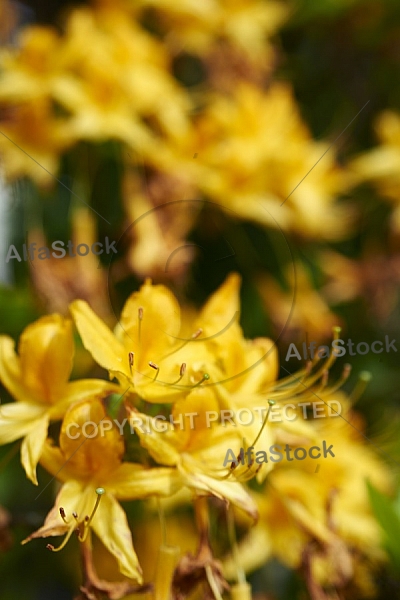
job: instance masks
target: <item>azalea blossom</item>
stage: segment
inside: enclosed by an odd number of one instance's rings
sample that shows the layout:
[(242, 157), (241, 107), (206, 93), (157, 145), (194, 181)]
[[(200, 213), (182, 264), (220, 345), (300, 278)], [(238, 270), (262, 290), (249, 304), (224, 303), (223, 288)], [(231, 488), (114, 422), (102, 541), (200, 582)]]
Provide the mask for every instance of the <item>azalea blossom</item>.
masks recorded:
[(125, 303), (119, 322), (113, 333), (84, 301), (78, 300), (71, 304), (70, 310), (85, 347), (99, 364), (109, 371), (111, 377), (116, 377), (121, 384), (130, 386), (130, 391), (151, 402), (171, 402), (188, 393), (196, 385), (200, 385), (209, 378), (206, 366), (211, 363), (212, 355), (201, 338), (202, 330), (198, 329), (185, 339), (181, 334), (180, 306), (172, 293), (163, 285), (152, 285), (148, 279), (140, 290), (132, 294)]
[[(125, 513), (117, 500), (128, 500), (158, 496), (167, 496), (173, 494), (179, 487), (180, 476), (173, 469), (165, 468), (146, 469), (141, 465), (122, 461), (124, 450), (124, 442), (118, 430), (107, 415), (100, 401), (78, 403), (71, 407), (65, 415), (60, 435), (59, 448), (49, 440), (45, 443), (41, 459), (41, 463), (47, 471), (63, 483), (55, 501), (55, 505), (47, 516), (44, 525), (26, 539), (24, 543), (33, 539), (67, 534), (63, 543), (58, 549), (50, 545), (49, 549), (56, 550), (62, 549), (74, 531), (78, 530), (80, 541), (84, 541), (88, 527), (92, 528), (108, 550), (117, 560), (121, 573), (142, 583), (141, 569), (133, 547), (131, 534)], [(106, 423), (105, 435), (88, 439), (80, 435), (73, 439), (68, 435), (69, 423), (76, 423), (82, 426), (87, 422)]]
[(27, 327), (21, 335), (17, 354), (14, 348), (15, 342), (9, 336), (0, 336), (0, 380), (16, 401), (0, 405), (0, 444), (6, 444), (22, 438), (21, 455), (21, 462), (29, 479), (37, 486), (36, 468), (45, 442), (50, 421), (61, 420), (69, 406), (75, 402), (122, 392), (118, 386), (107, 381), (95, 379), (87, 379), (68, 381), (73, 366), (74, 348), (71, 321), (57, 314), (53, 314), (41, 318)]

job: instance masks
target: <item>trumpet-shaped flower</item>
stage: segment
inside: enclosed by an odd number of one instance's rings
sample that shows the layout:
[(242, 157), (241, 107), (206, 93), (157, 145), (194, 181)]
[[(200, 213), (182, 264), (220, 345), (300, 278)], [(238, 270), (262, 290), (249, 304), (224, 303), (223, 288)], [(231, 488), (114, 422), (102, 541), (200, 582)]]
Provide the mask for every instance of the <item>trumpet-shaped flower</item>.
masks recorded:
[(125, 304), (120, 321), (113, 333), (90, 308), (86, 302), (78, 300), (72, 303), (70, 309), (85, 347), (89, 350), (96, 361), (110, 372), (110, 376), (115, 377), (122, 383), (131, 386), (133, 392), (151, 402), (171, 402), (188, 393), (194, 385), (199, 385), (208, 378), (208, 365), (211, 364), (212, 355), (201, 340), (202, 331), (198, 329), (188, 339), (184, 339), (181, 334), (180, 310), (178, 302), (170, 291), (162, 285), (153, 286), (148, 279), (139, 291), (132, 294)]
[[(24, 543), (36, 538), (62, 535), (66, 534), (64, 541), (57, 549), (49, 544), (48, 548), (55, 551), (62, 549), (72, 534), (76, 531), (81, 542), (85, 540), (90, 526), (117, 561), (122, 574), (142, 583), (141, 569), (132, 544), (132, 538), (125, 513), (117, 500), (128, 500), (144, 498), (152, 496), (167, 496), (173, 494), (179, 487), (179, 474), (168, 468), (147, 469), (137, 464), (122, 462), (124, 451), (124, 442), (118, 430), (106, 414), (101, 401), (77, 403), (69, 409), (65, 416), (60, 435), (60, 446), (56, 447), (48, 440), (45, 445), (40, 463), (55, 477), (64, 483), (57, 496), (54, 507), (47, 516), (44, 525), (26, 539)], [(102, 434), (87, 438), (83, 434), (83, 429), (89, 422), (103, 425)], [(75, 425), (80, 431), (80, 435), (70, 435), (70, 426)]]
[(193, 423), (194, 427), (176, 427), (171, 423), (165, 423), (165, 430), (160, 431), (158, 422), (154, 418), (146, 419), (151, 428), (150, 432), (141, 426), (147, 415), (131, 410), (130, 419), (131, 426), (140, 438), (141, 444), (158, 464), (176, 468), (182, 478), (182, 484), (201, 494), (207, 493), (234, 504), (256, 519), (257, 510), (248, 493), (232, 473), (231, 465), (223, 467), (225, 457), (228, 448), (235, 448), (239, 452), (240, 442), (240, 433), (232, 427), (227, 428), (220, 425), (210, 428), (207, 419), (207, 412), (215, 412), (218, 407), (213, 391), (209, 388), (198, 388), (190, 393), (188, 397), (175, 403), (172, 412), (175, 423), (179, 422), (179, 417), (182, 413), (199, 415)]
[(9, 336), (0, 336), (0, 380), (10, 393), (18, 401), (2, 405), (0, 412), (0, 444), (5, 444), (23, 437), (21, 449), (21, 461), (28, 477), (33, 483), (37, 484), (36, 469), (46, 438), (50, 421), (61, 420), (67, 409), (72, 403), (90, 398), (100, 397), (119, 392), (119, 387), (107, 381), (90, 379), (67, 381), (72, 369), (74, 350), (71, 322), (56, 313), (42, 318), (27, 327), (21, 335), (17, 355), (14, 348), (14, 342)]

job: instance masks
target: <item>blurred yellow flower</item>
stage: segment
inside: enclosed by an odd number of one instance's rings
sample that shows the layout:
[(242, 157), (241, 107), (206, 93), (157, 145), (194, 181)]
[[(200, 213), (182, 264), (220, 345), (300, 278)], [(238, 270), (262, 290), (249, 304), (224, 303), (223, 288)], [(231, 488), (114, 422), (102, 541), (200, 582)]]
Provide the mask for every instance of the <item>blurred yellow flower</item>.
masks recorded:
[[(88, 528), (92, 528), (108, 550), (117, 560), (121, 573), (142, 583), (141, 569), (132, 544), (132, 538), (126, 516), (117, 499), (128, 500), (158, 496), (169, 496), (177, 490), (179, 477), (172, 469), (164, 468), (146, 469), (140, 465), (121, 461), (124, 451), (124, 441), (114, 424), (107, 416), (101, 402), (95, 401), (79, 403), (70, 408), (64, 419), (60, 436), (60, 447), (56, 447), (48, 441), (44, 448), (40, 463), (53, 475), (64, 483), (55, 501), (55, 505), (48, 515), (43, 526), (27, 538), (24, 543), (36, 538), (67, 534), (63, 543), (57, 550), (64, 546), (73, 532), (78, 529), (80, 541), (84, 541)], [(68, 435), (70, 425), (74, 424), (80, 429), (89, 423), (107, 423), (110, 427), (105, 427), (102, 435), (94, 437), (84, 437), (82, 433), (74, 436)], [(95, 504), (96, 494), (100, 494), (101, 498)]]
[(37, 486), (36, 468), (45, 442), (50, 421), (61, 420), (71, 403), (86, 399), (100, 397), (119, 392), (119, 387), (107, 381), (94, 379), (85, 379), (67, 382), (72, 369), (74, 350), (71, 322), (56, 314), (43, 317), (26, 328), (20, 338), (18, 356), (14, 350), (15, 342), (9, 336), (0, 336), (0, 380), (17, 402), (2, 404), (0, 412), (0, 444), (6, 444), (23, 437), (21, 452), (21, 461), (28, 478)]
[[(184, 170), (186, 175), (207, 197), (240, 216), (274, 228), (293, 231), (304, 237), (331, 239), (338, 239), (348, 234), (354, 211), (349, 207), (338, 206), (336, 198), (350, 187), (352, 180), (346, 171), (337, 165), (332, 148), (316, 166), (330, 143), (313, 140), (299, 113), (289, 84), (281, 82), (274, 84), (265, 92), (250, 84), (240, 83), (230, 96), (209, 94), (207, 108), (195, 121), (191, 131), (175, 143), (161, 144), (158, 153), (151, 157), (152, 164), (161, 170)], [(197, 161), (190, 160), (194, 152), (198, 153)], [(305, 177), (315, 164), (314, 169)]]
[(71, 145), (73, 140), (64, 119), (54, 116), (50, 99), (35, 99), (30, 102), (16, 105), (6, 109), (6, 118), (0, 122), (1, 131), (0, 138), (0, 154), (4, 169), (4, 174), (8, 181), (27, 176), (41, 186), (47, 186), (55, 180), (52, 176), (57, 175), (60, 155)]
[(139, 4), (144, 7), (156, 9), (158, 18), (172, 39), (171, 43), (180, 48), (179, 44), (185, 49), (203, 54), (208, 52), (216, 40), (225, 39), (255, 55), (261, 53), (265, 56), (270, 49), (268, 39), (284, 21), (288, 13), (288, 9), (282, 2), (253, 0), (205, 0), (199, 4), (191, 0), (178, 0), (173, 3), (163, 0), (140, 0)]
[(394, 210), (392, 216), (392, 223), (395, 230), (400, 232), (400, 114), (393, 111), (387, 110), (382, 113), (377, 119), (375, 125), (376, 135), (381, 145), (363, 154), (352, 161), (350, 166), (358, 177), (360, 181), (366, 180), (375, 183), (380, 193), (394, 204)]
[(267, 311), (274, 323), (277, 332), (281, 333), (283, 339), (288, 339), (292, 342), (297, 339), (305, 340), (306, 335), (308, 340), (320, 341), (330, 335), (334, 326), (341, 324), (341, 319), (333, 313), (322, 295), (315, 287), (312, 281), (311, 274), (304, 264), (298, 261), (286, 269), (284, 274), (289, 292), (284, 291), (272, 277), (266, 274), (259, 274), (257, 282), (257, 286)]

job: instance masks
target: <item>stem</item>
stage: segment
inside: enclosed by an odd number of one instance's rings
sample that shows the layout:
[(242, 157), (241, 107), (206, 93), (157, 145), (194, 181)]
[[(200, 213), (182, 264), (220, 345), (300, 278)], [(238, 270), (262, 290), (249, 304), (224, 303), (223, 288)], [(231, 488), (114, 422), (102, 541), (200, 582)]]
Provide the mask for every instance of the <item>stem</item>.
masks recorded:
[(154, 600), (170, 600), (171, 594), (171, 586), (175, 568), (180, 554), (180, 549), (175, 546), (171, 546), (161, 545), (159, 549), (154, 580)]
[(244, 571), (240, 564), (238, 550), (235, 527), (233, 511), (230, 505), (227, 511), (227, 516), (228, 534), (231, 547), (237, 575), (238, 586), (242, 586), (247, 584)]

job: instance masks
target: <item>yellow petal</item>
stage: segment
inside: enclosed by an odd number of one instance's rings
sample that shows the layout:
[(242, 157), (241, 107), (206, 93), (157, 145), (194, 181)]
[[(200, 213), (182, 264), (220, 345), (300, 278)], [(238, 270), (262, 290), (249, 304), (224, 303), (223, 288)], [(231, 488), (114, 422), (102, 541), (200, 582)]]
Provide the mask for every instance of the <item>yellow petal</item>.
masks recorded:
[(0, 336), (0, 380), (14, 398), (18, 400), (28, 399), (29, 398), (41, 401), (41, 394), (30, 392), (24, 382), (22, 377), (21, 370), (20, 361), (14, 349), (15, 347), (15, 342), (9, 336)]
[(234, 579), (237, 575), (237, 560), (244, 572), (249, 573), (263, 566), (271, 556), (272, 552), (272, 548), (271, 541), (268, 529), (261, 521), (247, 533), (238, 545), (237, 556), (230, 555), (225, 558), (222, 563), (224, 576), (228, 579)]
[(137, 556), (133, 547), (131, 532), (129, 528), (126, 516), (124, 511), (114, 497), (106, 491), (101, 500), (95, 516), (92, 522), (92, 526), (96, 534), (108, 550), (116, 559), (122, 574), (141, 583), (143, 582), (142, 573)]
[(55, 420), (61, 419), (64, 415), (66, 411), (72, 404), (88, 400), (100, 399), (105, 397), (110, 394), (118, 394), (122, 397), (123, 391), (121, 387), (106, 380), (90, 379), (84, 379), (73, 381), (68, 383), (61, 400), (50, 409), (50, 414), (52, 419)]
[(52, 476), (57, 477), (57, 479), (66, 482), (74, 475), (68, 471), (68, 456), (64, 457), (59, 448), (55, 446), (51, 440), (47, 440), (43, 447), (40, 463)]
[(36, 421), (34, 426), (30, 432), (25, 437), (22, 443), (21, 450), (21, 462), (25, 470), (27, 476), (36, 486), (38, 483), (36, 473), (36, 468), (43, 450), (44, 444), (47, 437), (49, 418), (47, 413), (42, 419)]
[(0, 406), (0, 445), (6, 444), (14, 441), (30, 433), (34, 428), (37, 422), (40, 421), (46, 412), (46, 408), (42, 406), (26, 402), (13, 402)]
[(99, 365), (112, 372), (129, 374), (128, 354), (123, 345), (103, 322), (92, 310), (88, 304), (82, 300), (76, 300), (70, 306), (70, 311), (74, 319), (75, 323), (83, 342), (84, 347), (88, 350)]
[(161, 428), (160, 423), (142, 413), (132, 413), (130, 419), (131, 426), (140, 438), (141, 445), (148, 450), (150, 455), (158, 462), (165, 465), (174, 466), (180, 461), (180, 455), (175, 446), (176, 433), (171, 430), (171, 425), (167, 424), (169, 429), (164, 432), (158, 432)]
[(72, 406), (66, 413), (62, 426), (60, 436), (60, 451), (68, 462), (68, 472), (75, 474), (75, 478), (83, 479), (102, 475), (106, 477), (108, 473), (112, 473), (119, 466), (124, 450), (124, 441), (118, 430), (107, 415), (101, 402), (97, 400), (90, 402), (83, 402)]
[(240, 275), (236, 273), (231, 273), (217, 291), (208, 299), (201, 312), (198, 320), (200, 325), (219, 321), (220, 325), (218, 331), (222, 329), (221, 323), (226, 325), (231, 321), (234, 316), (237, 322), (240, 314), (240, 305), (239, 292), (241, 281)]
[(144, 469), (141, 465), (137, 465), (129, 463), (123, 463), (109, 479), (107, 487), (119, 500), (129, 500), (143, 498), (150, 496), (166, 497), (172, 495), (182, 487), (182, 479), (179, 473), (175, 469), (167, 468), (158, 468)]
[[(156, 363), (169, 347), (179, 344), (178, 338), (180, 329), (180, 307), (172, 292), (162, 285), (153, 286), (148, 279), (139, 291), (132, 294), (127, 301), (123, 309), (119, 325), (120, 336), (124, 341), (125, 346), (131, 346), (133, 351), (142, 355), (144, 363), (150, 360)], [(141, 319), (139, 319), (139, 308), (143, 309)], [(144, 365), (138, 364), (139, 370)], [(140, 330), (140, 343), (139, 340), (139, 328)]]
[(22, 543), (24, 544), (33, 539), (38, 538), (43, 538), (51, 536), (57, 536), (65, 534), (69, 530), (70, 525), (64, 523), (60, 514), (60, 507), (64, 508), (66, 516), (70, 523), (73, 523), (72, 516), (72, 512), (77, 512), (79, 520), (83, 520), (85, 516), (91, 514), (97, 498), (94, 487), (90, 487), (85, 488), (77, 481), (71, 480), (63, 485), (57, 496), (53, 507), (48, 514), (42, 527), (26, 538)]
[(219, 498), (230, 502), (250, 515), (254, 520), (258, 520), (258, 510), (256, 504), (246, 491), (244, 487), (239, 483), (235, 481), (218, 480), (201, 473), (190, 473), (184, 468), (180, 468), (182, 475), (187, 486), (197, 491), (206, 492)]
[(72, 367), (74, 351), (71, 322), (59, 315), (55, 314), (41, 318), (27, 327), (21, 335), (19, 345), (19, 352), (21, 363), (21, 370), (27, 387), (42, 395), (44, 400), (51, 402), (56, 401), (62, 393), (68, 380)]

